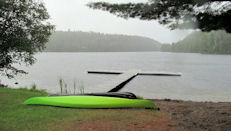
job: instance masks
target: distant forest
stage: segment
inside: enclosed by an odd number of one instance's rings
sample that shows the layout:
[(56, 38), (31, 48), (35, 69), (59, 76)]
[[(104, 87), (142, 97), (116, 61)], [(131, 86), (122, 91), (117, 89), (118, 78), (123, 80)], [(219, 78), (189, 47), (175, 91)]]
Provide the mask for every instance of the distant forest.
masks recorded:
[(112, 35), (92, 32), (70, 31), (57, 31), (52, 34), (52, 35), (49, 42), (46, 44), (46, 48), (45, 51), (48, 52), (119, 52), (140, 51), (159, 51), (160, 49), (161, 44), (158, 42), (152, 39), (145, 37), (136, 36), (120, 35)]
[(137, 36), (121, 35), (107, 34), (91, 32), (71, 31), (57, 31), (53, 33), (49, 41), (46, 45), (45, 52), (117, 52), (150, 51), (176, 52), (202, 53), (221, 54), (231, 54), (231, 34), (227, 33), (221, 30), (219, 31), (213, 31), (208, 33), (197, 31), (192, 32), (192, 33), (182, 40), (178, 42), (170, 44), (162, 44), (152, 39), (145, 37)]
[(221, 31), (213, 31), (208, 33), (197, 31), (194, 32), (189, 35), (184, 39), (176, 43), (170, 44), (163, 44), (161, 47), (161, 51), (170, 52), (183, 52), (198, 53), (202, 53), (221, 54), (231, 54), (231, 34), (224, 32), (226, 31), (219, 30)]

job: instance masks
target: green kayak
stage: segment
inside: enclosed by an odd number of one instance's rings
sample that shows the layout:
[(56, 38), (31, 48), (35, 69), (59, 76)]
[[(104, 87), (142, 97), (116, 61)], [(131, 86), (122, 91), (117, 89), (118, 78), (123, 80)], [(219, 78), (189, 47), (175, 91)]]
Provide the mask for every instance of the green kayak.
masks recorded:
[(137, 99), (131, 98), (133, 99), (118, 97), (105, 96), (85, 95), (73, 95), (71, 96), (56, 96), (38, 97), (34, 97), (29, 99), (24, 102), (25, 104), (34, 105), (43, 105), (56, 106), (63, 107), (82, 108), (94, 108), (92, 109), (101, 108), (143, 108), (158, 109), (158, 108), (151, 100)]

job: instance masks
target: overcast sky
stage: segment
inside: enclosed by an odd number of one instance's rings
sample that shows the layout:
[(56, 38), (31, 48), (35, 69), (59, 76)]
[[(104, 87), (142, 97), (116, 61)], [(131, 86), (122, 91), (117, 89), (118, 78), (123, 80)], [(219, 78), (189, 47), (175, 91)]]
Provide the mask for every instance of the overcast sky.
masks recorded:
[[(101, 1), (99, 0), (43, 0), (51, 17), (51, 23), (56, 25), (56, 30), (62, 30), (66, 31), (69, 29), (72, 31), (92, 31), (96, 32), (114, 34), (118, 34), (135, 35), (148, 37), (156, 40), (163, 43), (170, 43), (178, 41), (184, 38), (191, 31), (183, 30), (176, 30), (172, 31), (165, 27), (166, 26), (161, 25), (156, 21), (142, 21), (138, 19), (125, 19), (117, 17), (116, 16), (105, 11), (97, 10), (93, 10), (85, 5), (90, 2)], [(116, 2), (145, 2), (148, 0), (118, 0)], [(115, 2), (116, 0), (105, 0), (101, 0), (108, 2)]]

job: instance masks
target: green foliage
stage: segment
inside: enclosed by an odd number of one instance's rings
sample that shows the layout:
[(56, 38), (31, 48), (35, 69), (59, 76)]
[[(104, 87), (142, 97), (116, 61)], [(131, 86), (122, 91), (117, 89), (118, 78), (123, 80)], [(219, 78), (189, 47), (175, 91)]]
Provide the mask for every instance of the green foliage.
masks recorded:
[(113, 3), (113, 4), (105, 2), (99, 2), (89, 3), (87, 6), (94, 9), (99, 9), (107, 11), (120, 17), (127, 18), (138, 18), (142, 20), (158, 20), (160, 24), (168, 25), (172, 29), (178, 28), (182, 29), (186, 29), (190, 28), (195, 29), (199, 29), (203, 31), (209, 31), (214, 30), (223, 29), (230, 33), (231, 33), (231, 23), (230, 19), (231, 15), (231, 11), (230, 7), (231, 3), (230, 0), (224, 0), (220, 1), (212, 0), (150, 0), (146, 3), (131, 3), (121, 4)]
[(219, 30), (221, 31), (215, 31), (207, 33), (201, 32), (197, 32), (199, 31), (194, 32), (181, 41), (171, 44), (173, 45), (168, 44), (162, 45), (161, 50), (162, 51), (183, 52), (200, 53), (204, 53), (223, 54), (231, 54), (231, 46), (230, 42), (231, 40), (231, 36), (230, 34), (225, 32), (226, 31)]
[(5, 75), (11, 78), (15, 75), (19, 73), (27, 73), (24, 71), (16, 68), (12, 64), (20, 64), (31, 65), (35, 62), (35, 58), (33, 56), (35, 52), (41, 51), (45, 48), (45, 44), (48, 40), (49, 36), (50, 36), (54, 26), (50, 24), (47, 20), (49, 17), (48, 13), (43, 3), (41, 2), (30, 0), (1, 0), (0, 3), (0, 75)]
[(45, 50), (45, 51), (52, 52), (112, 52), (116, 51), (120, 52), (121, 51), (154, 51), (159, 50), (160, 46), (160, 43), (156, 41), (149, 38), (137, 36), (116, 35), (111, 35), (98, 33), (90, 32), (75, 32), (70, 31), (66, 32), (62, 31), (57, 31), (52, 34), (52, 35), (49, 42), (45, 45), (47, 46)]
[(4, 6), (5, 2), (5, 0), (0, 0), (0, 8), (2, 8)]

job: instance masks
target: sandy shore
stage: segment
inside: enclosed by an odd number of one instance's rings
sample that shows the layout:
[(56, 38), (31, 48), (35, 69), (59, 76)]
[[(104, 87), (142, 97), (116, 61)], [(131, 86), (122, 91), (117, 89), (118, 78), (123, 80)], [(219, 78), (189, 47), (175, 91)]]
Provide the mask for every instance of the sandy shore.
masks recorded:
[(212, 102), (198, 102), (186, 101), (176, 100), (164, 99), (166, 100), (153, 99), (153, 100), (159, 107), (161, 112), (165, 112), (169, 114), (170, 118), (177, 124), (171, 125), (177, 129), (184, 130), (191, 130), (195, 131), (202, 130), (212, 130), (227, 131), (231, 130), (231, 102), (216, 102), (218, 103)]

